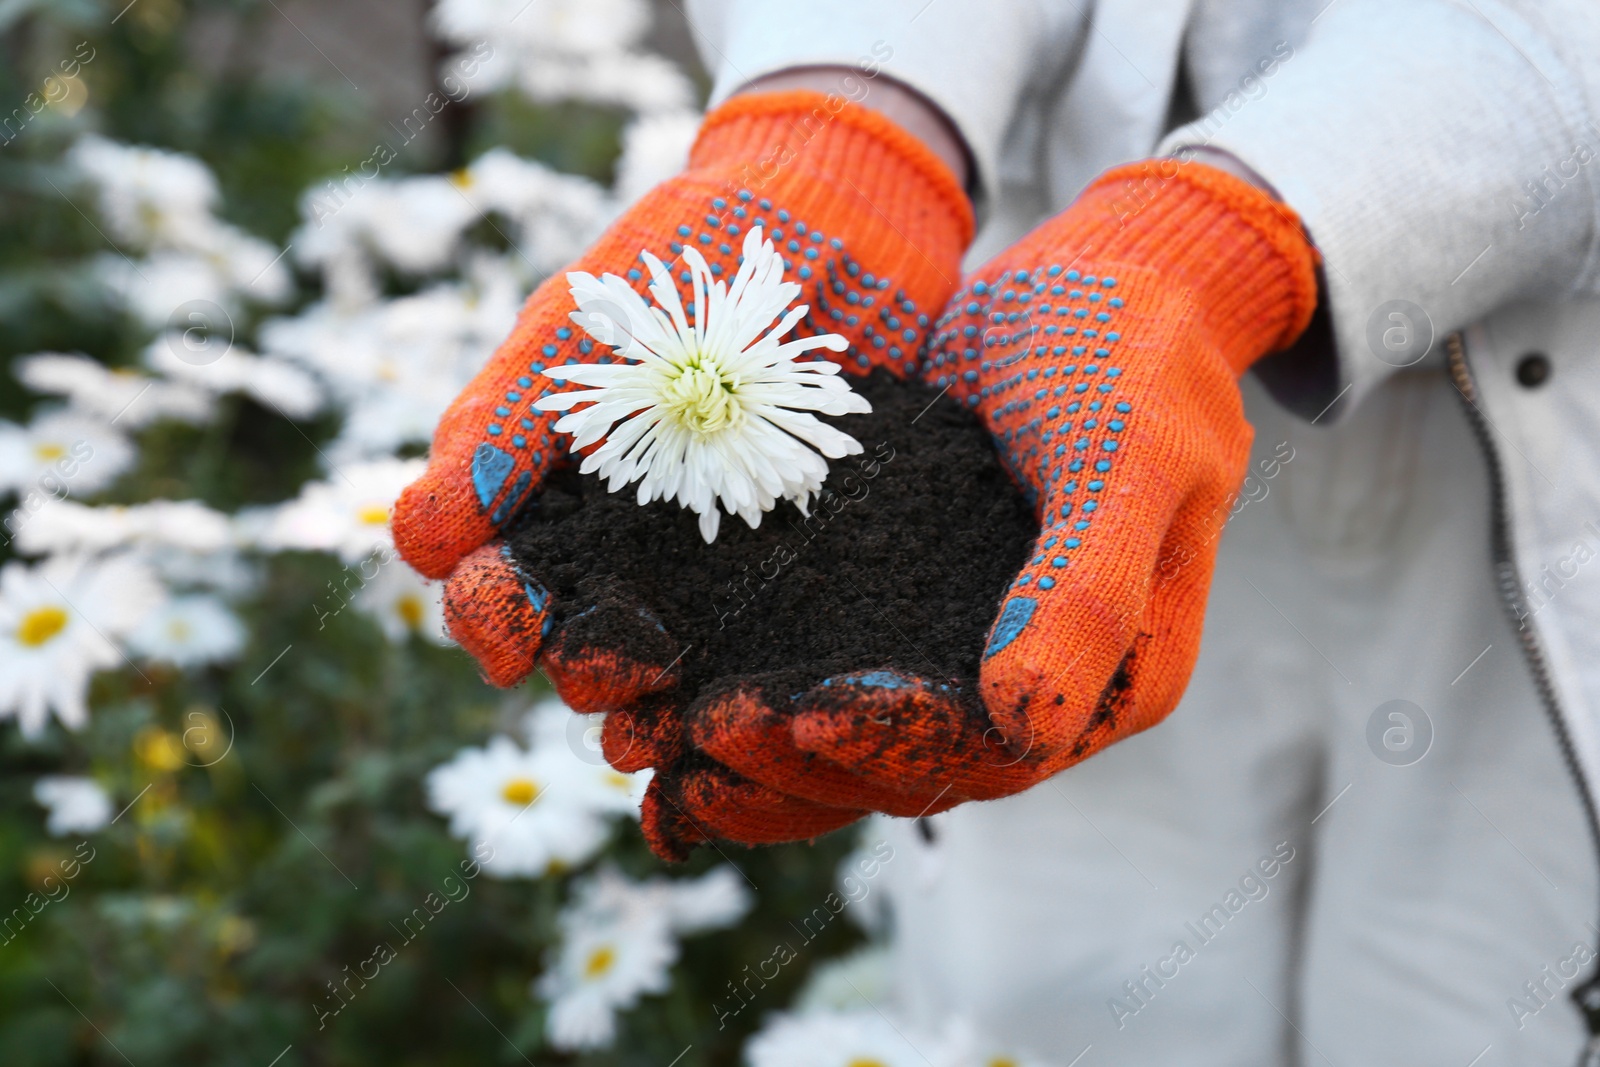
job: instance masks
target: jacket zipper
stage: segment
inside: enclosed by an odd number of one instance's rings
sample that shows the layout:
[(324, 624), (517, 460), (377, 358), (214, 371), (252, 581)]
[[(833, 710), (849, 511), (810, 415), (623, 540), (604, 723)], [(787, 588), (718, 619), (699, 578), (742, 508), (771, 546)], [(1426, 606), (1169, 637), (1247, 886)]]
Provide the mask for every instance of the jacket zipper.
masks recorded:
[[(1546, 659), (1535, 632), (1526, 620), (1530, 617), (1512, 550), (1504, 470), (1488, 421), (1479, 406), (1481, 396), (1466, 358), (1463, 335), (1458, 331), (1445, 338), (1449, 372), (1475, 436), (1485, 456), (1489, 476), (1491, 516), (1490, 535), (1491, 567), (1502, 601), (1518, 631), (1519, 642), (1567, 769), (1579, 792), (1596, 860), (1600, 863), (1600, 816), (1562, 713)], [(1571, 997), (1585, 1019), (1589, 1036), (1578, 1060), (1579, 1067), (1600, 1067), (1600, 965), (1594, 975), (1572, 990)]]

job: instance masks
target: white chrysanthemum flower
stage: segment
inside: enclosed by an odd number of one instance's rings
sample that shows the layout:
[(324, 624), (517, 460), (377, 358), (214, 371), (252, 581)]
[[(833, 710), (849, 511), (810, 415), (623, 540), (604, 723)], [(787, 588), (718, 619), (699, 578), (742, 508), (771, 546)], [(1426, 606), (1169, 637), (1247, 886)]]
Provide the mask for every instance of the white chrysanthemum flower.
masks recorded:
[(135, 505), (91, 506), (69, 500), (50, 500), (37, 509), (18, 530), (16, 544), (21, 553), (33, 555), (68, 552), (98, 553), (125, 546), (176, 548), (191, 553), (214, 553), (231, 546), (233, 535), (229, 517), (198, 502), (157, 500)]
[(863, 1067), (955, 1067), (960, 1052), (946, 1040), (893, 1021), (871, 1008), (852, 1012), (823, 1012), (801, 1015), (778, 1015), (748, 1041), (745, 1051), (748, 1067)]
[(231, 661), (236, 658), (245, 643), (246, 631), (240, 620), (219, 597), (207, 594), (192, 594), (171, 598), (148, 614), (128, 636), (128, 646), (134, 654), (150, 660), (169, 663), (181, 668), (190, 668)]
[(0, 420), (0, 493), (13, 490), (24, 492), (36, 487), (57, 496), (67, 493), (87, 494), (103, 489), (132, 464), (136, 451), (126, 436), (106, 422), (68, 409), (38, 415), (26, 427)]
[(533, 709), (528, 725), (532, 744), (526, 749), (505, 735), (492, 738), (484, 748), (465, 748), (450, 762), (431, 771), (426, 782), (431, 809), (450, 818), (451, 832), (461, 838), (489, 844), (493, 857), (482, 864), (486, 871), (499, 877), (536, 876), (587, 862), (602, 848), (610, 832), (609, 815), (636, 815), (648, 772), (626, 775), (582, 757), (566, 734), (573, 715), (559, 700), (548, 700)]
[(422, 460), (383, 459), (371, 462), (341, 465), (328, 480), (304, 484), (298, 497), (278, 507), (264, 522), (256, 536), (259, 546), (274, 551), (294, 549), (337, 553), (346, 564), (356, 564), (377, 551), (393, 552), (393, 543), (389, 528), (390, 512), (401, 491), (422, 474), (427, 464)]
[(188, 384), (160, 380), (125, 368), (113, 369), (81, 354), (39, 353), (18, 359), (12, 368), (16, 378), (34, 392), (64, 397), (72, 407), (88, 415), (134, 429), (165, 418), (196, 424), (206, 421), (212, 413), (213, 403), (208, 393)]
[(192, 349), (187, 347), (183, 333), (170, 332), (157, 337), (145, 350), (143, 357), (145, 365), (170, 379), (183, 382), (213, 394), (243, 393), (290, 419), (305, 419), (316, 413), (323, 404), (323, 391), (315, 379), (299, 367), (280, 359), (259, 356), (218, 336), (209, 338), (204, 344)]
[(87, 721), (86, 689), (92, 672), (123, 663), (116, 641), (124, 639), (165, 596), (164, 590), (146, 565), (124, 555), (97, 560), (61, 554), (32, 567), (14, 561), (0, 568), (0, 718), (15, 715), (25, 737), (41, 734), (52, 711), (67, 728), (80, 729)]
[(720, 867), (694, 880), (653, 879), (644, 883), (632, 882), (608, 866), (576, 888), (574, 902), (560, 916), (563, 940), (550, 968), (534, 984), (534, 994), (550, 1001), (548, 1032), (552, 1046), (570, 1050), (606, 1047), (615, 1039), (615, 1012), (632, 1006), (644, 993), (663, 992), (668, 986), (668, 971), (678, 956), (677, 936), (734, 925), (749, 910), (751, 898), (739, 874), (730, 867)]
[(380, 567), (377, 573), (362, 586), (351, 601), (359, 610), (374, 619), (390, 641), (400, 644), (415, 634), (436, 644), (447, 644), (442, 603), (443, 583), (427, 581), (397, 559), (392, 559)]
[(111, 797), (93, 778), (72, 776), (44, 776), (35, 782), (33, 792), (34, 801), (48, 810), (46, 829), (53, 836), (63, 836), (70, 833), (92, 833), (106, 826), (113, 814)]
[(779, 499), (790, 499), (803, 513), (828, 474), (827, 460), (861, 452), (860, 442), (814, 417), (813, 411), (835, 416), (870, 411), (870, 404), (839, 377), (840, 366), (827, 360), (797, 360), (803, 353), (820, 348), (842, 352), (847, 340), (832, 334), (780, 341), (808, 311), (807, 305), (790, 307), (802, 287), (783, 280), (783, 259), (755, 226), (746, 235), (741, 266), (731, 285), (714, 279), (704, 258), (692, 248), (683, 253), (692, 277), (694, 324), (687, 321), (672, 275), (657, 257), (641, 253), (654, 278), (649, 289), (659, 307), (650, 307), (623, 278), (608, 273), (602, 280), (581, 271), (566, 275), (578, 306), (571, 319), (598, 341), (613, 346), (624, 361), (606, 364), (569, 364), (545, 369), (544, 375), (591, 388), (542, 397), (535, 405), (545, 411), (567, 411), (554, 428), (573, 435), (574, 450), (604, 442), (583, 460), (580, 472), (599, 471), (612, 491), (638, 480), (638, 503), (671, 498), (700, 515), (700, 533), (709, 544), (717, 535), (722, 507), (754, 528)]

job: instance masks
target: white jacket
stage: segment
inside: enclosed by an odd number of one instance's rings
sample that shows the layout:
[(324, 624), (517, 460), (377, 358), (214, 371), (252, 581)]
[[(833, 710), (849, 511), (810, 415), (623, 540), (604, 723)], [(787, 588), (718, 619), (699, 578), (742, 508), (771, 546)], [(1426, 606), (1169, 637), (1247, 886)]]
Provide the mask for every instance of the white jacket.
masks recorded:
[(1346, 424), (1402, 370), (1446, 364), (1483, 449), (1489, 477), (1489, 560), (1458, 560), (1460, 567), (1489, 567), (1567, 768), (1578, 780), (1591, 855), (1600, 851), (1593, 787), (1600, 781), (1600, 349), (1600, 3), (1590, 0), (837, 0), (690, 0), (698, 42), (715, 79), (713, 103), (762, 73), (807, 65), (875, 66), (925, 95), (948, 114), (971, 150), (983, 228), (971, 259), (976, 264), (1070, 201), (1090, 179), (1113, 164), (1202, 144), (1228, 151), (1264, 177), (1301, 216), (1323, 256), (1332, 354), (1291, 353), (1258, 366), (1258, 378), (1281, 404), (1308, 419)]

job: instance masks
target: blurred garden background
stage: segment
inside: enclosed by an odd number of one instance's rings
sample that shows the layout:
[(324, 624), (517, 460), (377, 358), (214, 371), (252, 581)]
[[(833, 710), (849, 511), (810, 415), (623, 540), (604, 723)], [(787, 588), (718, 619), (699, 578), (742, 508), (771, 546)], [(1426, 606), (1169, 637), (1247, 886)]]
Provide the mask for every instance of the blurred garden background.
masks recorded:
[(702, 852), (673, 870), (648, 855), (635, 820), (641, 781), (608, 770), (586, 728), (537, 682), (511, 693), (491, 689), (441, 631), (437, 594), (393, 556), (386, 525), (393, 496), (418, 471), (434, 420), (507, 331), (526, 292), (579, 251), (622, 206), (681, 165), (707, 88), (680, 10), (637, 0), (0, 0), (0, 823), (0, 1064), (31, 1065), (637, 1064), (664, 1067), (742, 1062), (754, 1031), (761, 1063), (926, 1063), (882, 1042), (893, 1025), (870, 1004), (879, 978), (874, 879), (893, 851), (858, 827), (808, 846)]

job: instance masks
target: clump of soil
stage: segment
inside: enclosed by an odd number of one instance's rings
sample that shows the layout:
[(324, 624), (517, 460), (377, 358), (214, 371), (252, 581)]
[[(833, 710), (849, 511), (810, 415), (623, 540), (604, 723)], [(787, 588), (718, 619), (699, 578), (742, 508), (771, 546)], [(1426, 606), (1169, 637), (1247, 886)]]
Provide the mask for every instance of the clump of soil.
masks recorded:
[(831, 675), (866, 669), (895, 668), (938, 682), (957, 682), (975, 694), (982, 648), (1004, 592), (1024, 563), (1038, 529), (1031, 509), (1001, 465), (986, 430), (952, 399), (878, 371), (851, 384), (872, 403), (873, 412), (828, 420), (863, 443), (864, 454), (836, 461), (809, 518), (786, 501), (764, 516), (757, 530), (725, 514), (716, 542), (705, 544), (693, 513), (667, 501), (638, 506), (632, 487), (610, 494), (595, 475), (578, 476), (573, 467), (552, 477), (538, 506), (510, 539), (517, 560), (551, 590), (556, 632), (573, 622), (595, 643), (626, 647), (638, 637), (638, 610), (606, 611), (603, 605), (631, 600), (656, 615), (670, 637), (668, 657), (685, 649), (678, 663), (685, 701), (756, 675), (777, 706)]

